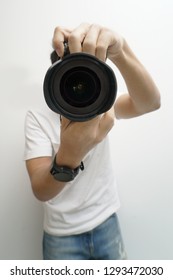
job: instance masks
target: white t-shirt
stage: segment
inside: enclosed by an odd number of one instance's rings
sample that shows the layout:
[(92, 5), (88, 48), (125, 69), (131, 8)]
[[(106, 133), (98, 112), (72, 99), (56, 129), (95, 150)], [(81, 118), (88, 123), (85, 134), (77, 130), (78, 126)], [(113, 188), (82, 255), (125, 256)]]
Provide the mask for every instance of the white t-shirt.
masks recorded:
[[(112, 214), (118, 210), (120, 204), (119, 200), (114, 173), (111, 162), (108, 137), (107, 137), (87, 154), (83, 160), (84, 166), (84, 170), (80, 172), (74, 180), (66, 184), (63, 190), (54, 198), (44, 203), (44, 230), (53, 235), (61, 236), (77, 234), (91, 230), (103, 222)], [(60, 122), (59, 115), (51, 111), (49, 108), (45, 107), (44, 109), (37, 111), (31, 110), (27, 112), (25, 126), (25, 131), (26, 139), (24, 159), (26, 160), (38, 157), (51, 156), (53, 158), (58, 149), (60, 141)]]

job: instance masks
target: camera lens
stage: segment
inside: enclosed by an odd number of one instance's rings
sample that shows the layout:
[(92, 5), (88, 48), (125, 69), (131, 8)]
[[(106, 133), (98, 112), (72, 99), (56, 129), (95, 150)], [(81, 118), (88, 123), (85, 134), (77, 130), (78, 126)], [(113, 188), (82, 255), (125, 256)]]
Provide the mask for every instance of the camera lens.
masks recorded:
[(95, 102), (98, 97), (100, 93), (101, 87), (100, 82), (97, 76), (92, 70), (85, 67), (77, 67), (72, 70), (67, 71), (63, 76), (60, 83), (60, 92), (63, 99), (69, 104), (76, 107), (85, 107), (90, 105)]
[(95, 117), (98, 115), (103, 113), (110, 109), (114, 102), (116, 97), (117, 89), (116, 77), (112, 69), (105, 63), (101, 61), (94, 56), (84, 53), (76, 53), (72, 54), (69, 54), (62, 59), (60, 59), (49, 68), (45, 76), (44, 83), (44, 94), (45, 100), (50, 109), (59, 114), (73, 121), (86, 121)]

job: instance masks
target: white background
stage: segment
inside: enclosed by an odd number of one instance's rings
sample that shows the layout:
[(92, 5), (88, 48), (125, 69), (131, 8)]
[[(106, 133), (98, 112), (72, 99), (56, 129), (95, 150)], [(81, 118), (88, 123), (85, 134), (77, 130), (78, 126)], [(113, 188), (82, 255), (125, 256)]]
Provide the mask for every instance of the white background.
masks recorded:
[[(50, 64), (49, 57), (51, 50), (51, 40), (55, 26), (60, 25), (74, 27), (84, 21), (98, 23), (114, 29), (124, 36), (133, 50), (152, 75), (160, 90), (162, 97), (162, 108), (155, 112), (135, 119), (118, 121), (111, 133), (111, 141), (113, 162), (117, 178), (122, 205), (119, 214), (124, 239), (129, 259), (173, 259), (173, 201), (173, 143), (173, 80), (172, 76), (173, 58), (173, 37), (172, 33), (173, 21), (173, 5), (171, 0), (97, 0), (67, 0), (63, 1), (55, 0), (4, 0), (0, 0), (0, 129), (1, 133), (0, 142), (0, 259), (41, 259), (42, 230), (43, 212), (42, 205), (33, 196), (23, 160), (24, 140), (24, 120), (26, 112), (29, 108), (37, 107), (44, 102), (42, 88), (42, 84), (45, 73)], [(115, 69), (118, 81), (119, 91), (126, 90), (124, 83), (117, 69)]]

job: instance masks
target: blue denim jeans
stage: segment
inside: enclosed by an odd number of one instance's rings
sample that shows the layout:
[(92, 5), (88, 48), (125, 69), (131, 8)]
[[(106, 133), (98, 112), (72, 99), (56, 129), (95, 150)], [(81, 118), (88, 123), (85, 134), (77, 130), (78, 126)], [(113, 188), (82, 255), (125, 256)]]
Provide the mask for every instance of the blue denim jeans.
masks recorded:
[(43, 259), (46, 260), (108, 260), (119, 260), (126, 259), (126, 255), (124, 247), (120, 229), (118, 219), (116, 214), (113, 214), (104, 222), (93, 230), (77, 235), (67, 236), (59, 237), (61, 236), (54, 236), (44, 232), (43, 241)]

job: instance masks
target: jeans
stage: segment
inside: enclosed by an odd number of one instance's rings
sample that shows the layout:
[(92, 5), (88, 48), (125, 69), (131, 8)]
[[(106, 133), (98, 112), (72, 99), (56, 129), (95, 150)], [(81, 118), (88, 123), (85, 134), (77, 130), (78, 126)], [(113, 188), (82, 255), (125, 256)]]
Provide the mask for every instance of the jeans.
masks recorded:
[(126, 259), (126, 255), (121, 234), (117, 215), (113, 213), (107, 220), (97, 227), (90, 231), (81, 234), (69, 236), (54, 236), (44, 232), (43, 241), (43, 259), (46, 260), (108, 260), (119, 260)]

